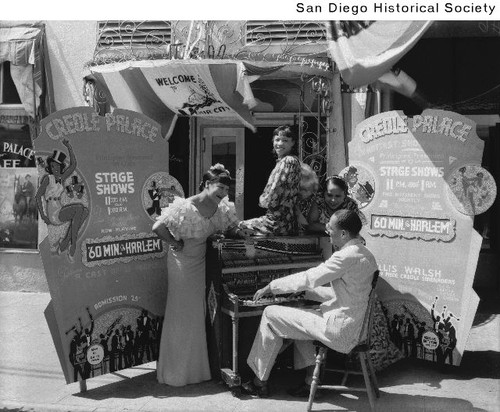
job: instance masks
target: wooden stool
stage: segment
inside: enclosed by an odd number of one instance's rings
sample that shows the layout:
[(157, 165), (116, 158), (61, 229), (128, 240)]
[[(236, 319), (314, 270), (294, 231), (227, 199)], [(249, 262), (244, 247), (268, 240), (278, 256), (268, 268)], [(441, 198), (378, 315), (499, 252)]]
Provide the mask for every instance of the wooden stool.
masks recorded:
[[(375, 288), (378, 277), (378, 271), (375, 272), (371, 291), (369, 295), (368, 303), (358, 341), (358, 345), (349, 352), (348, 356), (358, 355), (361, 365), (361, 372), (357, 371), (351, 371), (347, 369), (326, 369), (326, 357), (329, 348), (321, 342), (317, 341), (313, 342), (317, 349), (316, 362), (312, 380), (308, 403), (307, 412), (311, 411), (317, 389), (327, 389), (345, 391), (362, 391), (367, 392), (369, 402), (371, 410), (375, 410), (375, 401), (380, 395), (374, 368), (372, 364), (369, 352), (370, 348), (371, 334), (373, 322), (375, 303)], [(319, 379), (322, 366), (323, 366), (323, 372), (330, 371), (343, 372), (344, 374), (341, 385), (328, 385), (320, 384)], [(358, 388), (346, 386), (347, 378), (349, 374), (362, 374), (365, 382), (365, 388)]]

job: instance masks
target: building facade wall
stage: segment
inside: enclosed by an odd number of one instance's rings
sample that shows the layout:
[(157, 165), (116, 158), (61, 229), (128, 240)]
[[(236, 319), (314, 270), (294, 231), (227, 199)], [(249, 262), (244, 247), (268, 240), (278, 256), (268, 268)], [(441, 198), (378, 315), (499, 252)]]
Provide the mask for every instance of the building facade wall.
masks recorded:
[(96, 42), (97, 30), (97, 21), (46, 21), (47, 42), (54, 90), (54, 95), (56, 110), (60, 110), (72, 107), (80, 106), (84, 105), (83, 88), (84, 67), (86, 63), (92, 60), (94, 50)]
[[(83, 96), (84, 65), (92, 59), (97, 35), (97, 21), (46, 21), (46, 39), (50, 65), (50, 73), (52, 80), (56, 111), (85, 104)], [(48, 292), (48, 288), (41, 259), (38, 251), (0, 250), (0, 291)], [(10, 24), (35, 23), (28, 21), (17, 21)], [(40, 235), (43, 237), (44, 224), (39, 226)]]

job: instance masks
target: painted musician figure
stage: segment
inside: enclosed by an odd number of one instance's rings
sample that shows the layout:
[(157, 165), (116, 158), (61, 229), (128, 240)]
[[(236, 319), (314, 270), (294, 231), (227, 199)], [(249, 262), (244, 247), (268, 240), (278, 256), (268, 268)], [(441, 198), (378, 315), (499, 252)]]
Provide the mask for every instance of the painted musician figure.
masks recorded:
[(285, 339), (295, 340), (294, 357), (296, 369), (307, 368), (306, 382), (288, 393), (297, 396), (308, 396), (315, 363), (315, 348), (312, 341), (316, 340), (341, 353), (348, 353), (357, 343), (368, 301), (373, 275), (377, 268), (377, 264), (373, 255), (363, 244), (359, 236), (362, 224), (358, 214), (352, 210), (341, 210), (334, 213), (326, 227), (332, 245), (338, 249), (327, 261), (311, 269), (274, 280), (254, 294), (254, 301), (270, 294), (281, 294), (305, 291), (308, 298), (321, 302), (320, 310), (272, 305), (265, 308), (251, 351), (246, 361), (255, 374), (254, 380), (242, 384), (243, 393), (264, 397), (270, 395), (267, 383), (273, 365)]
[(152, 205), (148, 208), (147, 209), (148, 214), (151, 216), (154, 214), (160, 215), (161, 213), (160, 201), (162, 197), (162, 193), (161, 189), (157, 187), (156, 181), (152, 181), (150, 190), (149, 188), (148, 193), (152, 201)]

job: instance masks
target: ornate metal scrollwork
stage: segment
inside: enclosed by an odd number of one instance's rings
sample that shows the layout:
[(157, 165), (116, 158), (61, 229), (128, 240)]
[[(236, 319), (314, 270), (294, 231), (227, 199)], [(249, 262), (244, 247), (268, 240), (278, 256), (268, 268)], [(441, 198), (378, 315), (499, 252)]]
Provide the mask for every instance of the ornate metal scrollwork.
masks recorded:
[(104, 115), (108, 110), (108, 105), (107, 96), (102, 90), (97, 87), (96, 82), (92, 79), (86, 78), (84, 81), (83, 90), (83, 94), (84, 100), (86, 105), (93, 108), (100, 115)]
[(308, 79), (303, 79), (304, 88), (310, 88), (315, 97), (316, 110), (306, 104), (303, 90), (302, 97), (302, 105), (305, 110), (301, 115), (300, 134), (300, 153), (302, 161), (310, 165), (317, 174), (321, 184), (325, 182), (327, 171), (327, 160), (328, 156), (327, 139), (328, 132), (327, 123), (327, 118), (330, 114), (332, 109), (333, 103), (330, 97), (331, 93), (331, 85), (330, 80), (322, 77), (315, 76)]
[(169, 59), (230, 59), (280, 62), (311, 65), (324, 70), (330, 70), (330, 65), (327, 59), (315, 59), (318, 55), (326, 52), (326, 30), (323, 22), (273, 21), (155, 21), (107, 21), (99, 23), (96, 46), (93, 58), (89, 65), (97, 65), (134, 60)]
[(172, 54), (172, 50), (171, 21), (107, 21), (99, 23), (96, 46), (94, 52), (93, 60), (89, 65), (97, 65), (134, 60), (167, 59), (171, 58)]

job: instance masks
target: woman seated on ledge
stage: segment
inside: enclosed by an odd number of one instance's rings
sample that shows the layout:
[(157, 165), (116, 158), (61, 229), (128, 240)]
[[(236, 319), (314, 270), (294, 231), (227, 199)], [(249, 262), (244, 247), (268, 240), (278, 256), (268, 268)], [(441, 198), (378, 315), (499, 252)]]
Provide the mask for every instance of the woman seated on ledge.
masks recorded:
[(267, 210), (264, 216), (242, 221), (238, 226), (243, 229), (251, 229), (255, 231), (257, 235), (277, 235), (284, 236), (297, 234), (297, 227), (296, 204), (298, 200), (299, 189), (299, 185), (301, 177), (301, 164), (297, 156), (297, 138), (292, 132), (290, 126), (280, 126), (273, 131), (273, 150), (277, 156), (277, 163), (270, 175), (267, 183), (262, 194), (259, 199), (259, 205)]

